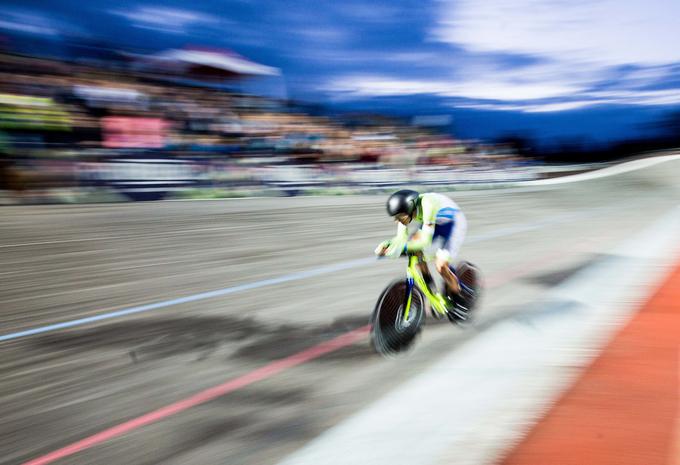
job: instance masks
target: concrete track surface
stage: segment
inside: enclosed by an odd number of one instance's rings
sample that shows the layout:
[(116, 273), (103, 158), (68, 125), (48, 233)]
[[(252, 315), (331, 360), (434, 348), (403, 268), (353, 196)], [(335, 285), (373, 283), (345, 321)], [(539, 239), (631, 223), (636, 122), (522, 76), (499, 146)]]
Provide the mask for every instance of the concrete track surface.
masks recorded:
[[(404, 260), (367, 261), (377, 243), (393, 234), (394, 226), (385, 215), (382, 195), (58, 206), (14, 206), (0, 209), (0, 319), (3, 335), (18, 335), (0, 342), (0, 464), (24, 463), (165, 406), (366, 325), (376, 299), (387, 282), (403, 274)], [(459, 192), (453, 195), (468, 216), (469, 230), (461, 255), (482, 268), (487, 289), (473, 325), (461, 327), (429, 319), (414, 349), (394, 359), (383, 359), (372, 352), (364, 335), (358, 341), (207, 401), (59, 457), (54, 464), (276, 464), (335, 425), (342, 423), (497, 325), (522, 317), (548, 291), (611, 254), (616, 246), (670, 213), (680, 204), (680, 161), (669, 162), (601, 179), (524, 189)], [(22, 336), (19, 332), (161, 301), (169, 304), (135, 314)], [(172, 304), (172, 299), (252, 283), (257, 287)], [(294, 274), (343, 262), (351, 264), (302, 277)], [(441, 403), (461, 393), (442, 393)], [(284, 276), (291, 279), (274, 283), (265, 280)]]

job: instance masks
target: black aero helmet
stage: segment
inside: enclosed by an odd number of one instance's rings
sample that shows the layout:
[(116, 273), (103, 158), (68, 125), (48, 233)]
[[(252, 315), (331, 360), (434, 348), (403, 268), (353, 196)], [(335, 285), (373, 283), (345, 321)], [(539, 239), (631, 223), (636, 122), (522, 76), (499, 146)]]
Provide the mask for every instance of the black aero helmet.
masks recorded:
[(404, 190), (400, 190), (392, 194), (387, 201), (387, 210), (389, 215), (394, 216), (398, 214), (406, 214), (412, 217), (416, 209), (419, 193), (415, 191), (406, 189)]

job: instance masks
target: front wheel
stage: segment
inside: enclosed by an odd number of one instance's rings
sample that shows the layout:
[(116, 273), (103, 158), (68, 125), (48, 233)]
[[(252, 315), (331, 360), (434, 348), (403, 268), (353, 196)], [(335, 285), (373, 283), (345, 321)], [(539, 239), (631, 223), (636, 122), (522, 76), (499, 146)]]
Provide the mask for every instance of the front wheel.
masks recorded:
[[(407, 349), (413, 343), (421, 328), (424, 319), (425, 299), (421, 292), (406, 280), (402, 279), (393, 282), (387, 286), (379, 298), (370, 320), (371, 329), (370, 334), (371, 344), (376, 351), (383, 355), (392, 355)], [(408, 316), (404, 318), (405, 309), (408, 301), (409, 293), (411, 294)]]

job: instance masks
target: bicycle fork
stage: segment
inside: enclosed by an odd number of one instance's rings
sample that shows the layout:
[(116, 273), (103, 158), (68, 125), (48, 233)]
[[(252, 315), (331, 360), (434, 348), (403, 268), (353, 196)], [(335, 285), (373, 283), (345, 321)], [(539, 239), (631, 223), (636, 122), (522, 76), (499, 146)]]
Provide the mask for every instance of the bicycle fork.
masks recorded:
[(415, 283), (413, 278), (409, 276), (407, 279), (407, 290), (405, 298), (404, 309), (402, 319), (405, 324), (408, 320), (408, 316), (409, 316), (412, 299), (413, 293), (413, 288)]
[(409, 265), (407, 269), (407, 277), (406, 281), (407, 287), (407, 291), (405, 297), (404, 308), (402, 318), (403, 322), (406, 323), (409, 316), (413, 293), (413, 289), (415, 285), (415, 281), (414, 276), (418, 275), (413, 273), (413, 271), (417, 265), (419, 259), (414, 255), (409, 256)]

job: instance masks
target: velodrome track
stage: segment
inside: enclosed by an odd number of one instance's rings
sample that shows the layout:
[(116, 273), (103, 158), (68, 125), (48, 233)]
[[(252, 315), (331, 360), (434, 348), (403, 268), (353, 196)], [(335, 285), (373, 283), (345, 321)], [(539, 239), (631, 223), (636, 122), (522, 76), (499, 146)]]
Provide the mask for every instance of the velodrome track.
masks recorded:
[[(384, 284), (403, 273), (404, 261), (375, 261), (370, 256), (376, 244), (394, 233), (381, 196), (322, 197), (57, 206), (2, 207), (0, 227), (0, 323), (0, 464), (207, 464), (400, 463), (392, 454), (411, 441), (409, 464), (498, 462), (558, 393), (569, 385), (608, 337), (650, 293), (678, 258), (675, 245), (680, 234), (680, 159), (596, 179), (507, 190), (470, 191), (452, 194), (468, 216), (468, 237), (461, 254), (482, 268), (487, 288), (474, 324), (464, 329), (430, 319), (413, 351), (394, 359), (382, 359), (369, 349), (364, 325)], [(544, 323), (564, 331), (564, 324), (589, 324), (589, 313), (570, 312), (553, 301), (556, 294), (580, 295), (580, 286), (611, 289), (608, 303), (618, 296), (624, 300), (581, 332), (588, 338), (577, 341), (589, 352), (564, 362), (561, 350), (545, 351), (541, 361), (511, 349), (533, 334), (553, 335)], [(535, 369), (541, 362), (552, 370), (544, 377), (501, 376)], [(511, 365), (485, 366), (498, 349), (507, 351)], [(383, 424), (418, 418), (414, 431), (385, 428)], [(456, 403), (491, 406), (487, 409), (448, 411)], [(392, 399), (392, 415), (385, 415), (386, 399)], [(643, 271), (637, 281), (623, 275)]]

